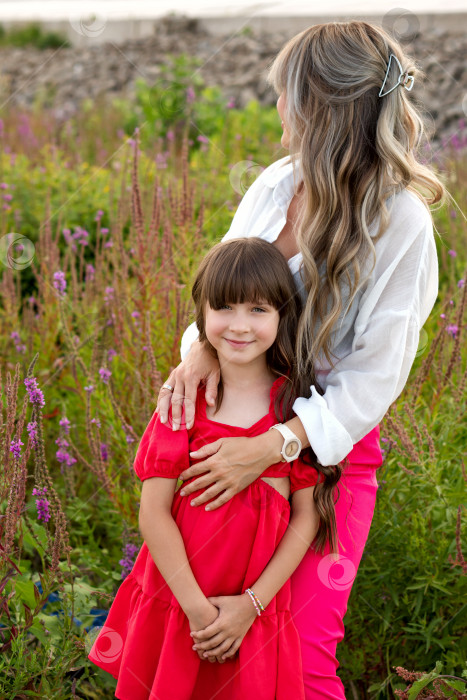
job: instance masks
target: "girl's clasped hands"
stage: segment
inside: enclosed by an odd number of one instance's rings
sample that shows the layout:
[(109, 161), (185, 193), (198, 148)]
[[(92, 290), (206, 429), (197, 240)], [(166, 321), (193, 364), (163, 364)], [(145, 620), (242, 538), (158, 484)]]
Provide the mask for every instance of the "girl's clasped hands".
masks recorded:
[(243, 639), (254, 621), (257, 614), (248, 595), (244, 595), (208, 597), (207, 599), (219, 613), (213, 622), (203, 629), (197, 631), (192, 628), (192, 621), (190, 621), (191, 636), (194, 642), (193, 648), (202, 660), (208, 660), (212, 663), (218, 662), (223, 663), (229, 658), (233, 657), (239, 648)]

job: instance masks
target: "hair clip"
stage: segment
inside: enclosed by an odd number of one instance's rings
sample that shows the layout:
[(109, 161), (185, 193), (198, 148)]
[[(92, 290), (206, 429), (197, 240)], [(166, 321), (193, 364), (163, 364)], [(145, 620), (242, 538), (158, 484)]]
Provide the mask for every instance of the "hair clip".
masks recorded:
[[(389, 61), (388, 63), (385, 77), (378, 96), (382, 97), (388, 94), (397, 87), (401, 84), (406, 89), (409, 91), (412, 89), (414, 82), (414, 76), (409, 75), (407, 71), (403, 72), (402, 67), (399, 61), (395, 55), (391, 53), (389, 57)], [(398, 65), (400, 72), (399, 78), (397, 83), (388, 91), (383, 93), (383, 90), (385, 86), (390, 68), (392, 58), (394, 58)], [(410, 87), (407, 85), (410, 81)]]

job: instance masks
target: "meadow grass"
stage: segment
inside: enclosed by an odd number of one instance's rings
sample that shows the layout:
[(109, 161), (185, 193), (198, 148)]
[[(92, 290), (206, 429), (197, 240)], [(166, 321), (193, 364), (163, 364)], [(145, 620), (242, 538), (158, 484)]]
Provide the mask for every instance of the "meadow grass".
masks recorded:
[[(190, 284), (201, 256), (226, 233), (242, 195), (262, 167), (286, 154), (280, 147), (280, 127), (274, 110), (251, 103), (244, 111), (220, 104), (217, 92), (202, 92), (196, 120), (190, 110), (197, 98), (189, 99), (170, 129), (172, 114), (162, 113), (157, 95), (143, 98), (144, 110), (117, 100), (113, 107), (86, 102), (75, 118), (63, 121), (44, 107), (25, 114), (11, 109), (0, 124), (0, 238), (3, 242), (0, 321), (1, 438), (0, 515), (1, 548), (0, 593), (0, 697), (101, 698), (112, 696), (115, 680), (86, 660), (97, 628), (141, 545), (138, 523), (140, 485), (132, 468), (137, 444), (154, 410), (160, 385), (179, 361), (181, 335), (191, 319)], [(465, 307), (466, 303), (465, 216), (453, 205), (434, 211), (441, 291), (422, 333), (408, 384), (381, 424), (384, 465), (378, 472), (379, 489), (373, 524), (345, 617), (346, 635), (338, 651), (341, 675), (349, 698), (393, 698), (408, 685), (396, 668), (429, 671), (461, 676), (465, 666), (465, 606), (462, 599), (467, 565), (463, 556), (465, 472)], [(450, 192), (457, 203), (464, 203), (467, 185), (465, 137), (457, 151), (447, 148), (433, 160), (441, 172), (448, 174)]]

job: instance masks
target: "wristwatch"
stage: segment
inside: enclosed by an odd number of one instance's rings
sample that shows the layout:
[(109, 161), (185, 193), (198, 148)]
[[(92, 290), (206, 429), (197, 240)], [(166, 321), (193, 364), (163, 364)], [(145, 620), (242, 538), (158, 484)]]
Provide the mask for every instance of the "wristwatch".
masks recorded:
[(278, 423), (268, 429), (270, 430), (274, 428), (280, 432), (284, 438), (284, 442), (281, 451), (283, 458), (282, 462), (290, 462), (297, 459), (302, 449), (302, 445), (300, 440), (286, 425)]

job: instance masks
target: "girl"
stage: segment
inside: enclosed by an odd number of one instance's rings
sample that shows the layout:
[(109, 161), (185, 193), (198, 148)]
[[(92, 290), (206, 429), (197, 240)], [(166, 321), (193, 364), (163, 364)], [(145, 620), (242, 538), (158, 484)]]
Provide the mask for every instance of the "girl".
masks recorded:
[[(430, 205), (444, 200), (447, 191), (430, 166), (422, 163), (417, 153), (423, 131), (423, 121), (412, 97), (423, 74), (394, 38), (379, 26), (363, 21), (317, 23), (287, 41), (269, 68), (268, 80), (278, 95), (277, 108), (283, 129), (281, 144), (291, 153), (266, 167), (244, 195), (226, 237), (260, 237), (275, 245), (287, 260), (304, 302), (296, 343), (298, 371), (308, 378), (307, 393), (300, 394), (293, 404), (294, 417), (285, 424), (306, 446), (311, 445), (321, 465), (332, 465), (348, 459), (342, 475), (342, 496), (336, 505), (340, 561), (309, 549), (291, 578), (293, 619), (299, 632), (307, 700), (345, 700), (344, 686), (337, 674), (336, 646), (344, 635), (343, 618), (371, 525), (377, 490), (376, 470), (382, 463), (378, 426), (392, 402), (396, 400), (406, 383), (417, 349), (420, 331), (434, 305), (438, 289), (438, 267)], [(195, 508), (203, 508), (209, 498), (214, 510), (224, 506), (278, 459), (283, 439), (278, 431), (261, 431), (247, 440), (224, 439), (221, 445), (209, 443), (192, 455), (199, 461), (180, 475), (188, 481), (181, 492), (191, 501), (201, 485), (206, 491), (194, 500)], [(196, 412), (193, 401), (199, 382), (205, 382), (208, 407), (215, 402), (220, 365), (191, 326), (182, 338), (182, 363), (171, 373), (160, 393), (156, 410), (165, 422), (172, 395), (186, 398), (185, 413), (188, 429)], [(194, 636), (201, 650), (217, 650), (212, 628)], [(173, 404), (173, 428), (179, 426), (182, 401)], [(320, 395), (312, 378), (314, 370), (325, 392)]]
[[(301, 444), (294, 439), (261, 477), (253, 481), (245, 470), (248, 486), (222, 510), (194, 509), (176, 490), (177, 477), (190, 466), (189, 454), (207, 443), (221, 445), (225, 438), (237, 436), (240, 441), (267, 430), (272, 439), (275, 425), (291, 417), (294, 398), (307, 387), (296, 371), (294, 339), (301, 306), (291, 273), (282, 254), (265, 240), (243, 238), (217, 244), (202, 263), (192, 289), (198, 332), (220, 364), (220, 385), (215, 408), (206, 406), (204, 386), (199, 388), (196, 398), (196, 417), (193, 428), (174, 431), (154, 413), (138, 448), (133, 468), (143, 482), (139, 518), (140, 529), (144, 542), (129, 576), (122, 582), (105, 622), (89, 654), (90, 660), (117, 678), (116, 696), (121, 700), (208, 700), (214, 697), (218, 700), (305, 700), (299, 638), (291, 619), (289, 578), (312, 543), (320, 551), (328, 541), (335, 551), (334, 489), (340, 476), (340, 467), (318, 466), (311, 448), (300, 454)], [(210, 651), (210, 659), (193, 649), (191, 634), (214, 624), (215, 655)]]

